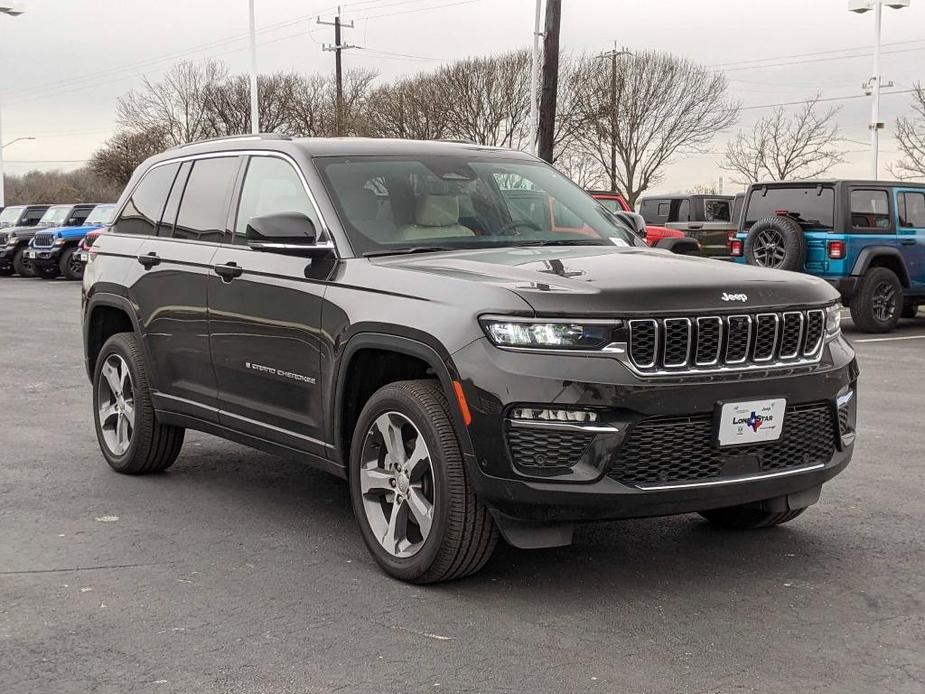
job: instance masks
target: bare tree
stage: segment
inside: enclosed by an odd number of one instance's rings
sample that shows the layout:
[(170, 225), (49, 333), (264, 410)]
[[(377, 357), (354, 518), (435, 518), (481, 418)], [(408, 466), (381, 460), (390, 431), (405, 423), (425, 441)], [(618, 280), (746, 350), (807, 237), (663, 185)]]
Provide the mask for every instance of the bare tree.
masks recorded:
[(168, 145), (165, 133), (156, 127), (142, 132), (121, 131), (112, 137), (91, 156), (88, 167), (94, 174), (121, 187), (126, 184), (137, 166), (150, 156), (165, 149)]
[[(206, 117), (210, 123), (209, 129), (216, 135), (236, 135), (250, 132), (250, 122), (249, 81), (246, 75), (235, 75), (213, 85), (208, 85), (204, 91)], [(296, 73), (279, 73), (258, 76), (258, 115), (261, 132), (287, 132), (291, 112), (303, 78)]]
[[(336, 92), (333, 78), (318, 73), (305, 77), (301, 77), (295, 90), (287, 118), (287, 130), (293, 134), (314, 137), (323, 137), (334, 136), (336, 129)], [(344, 131), (348, 134), (359, 134), (366, 130), (366, 109), (372, 86), (378, 75), (375, 71), (360, 69), (344, 71), (343, 101)]]
[(69, 172), (57, 171), (31, 171), (21, 175), (5, 175), (5, 179), (7, 204), (76, 203), (81, 202), (112, 202), (118, 198), (122, 186), (102, 180), (86, 166)]
[[(609, 179), (612, 175), (633, 206), (640, 195), (661, 179), (665, 167), (681, 148), (698, 148), (706, 144), (720, 131), (730, 126), (737, 119), (738, 107), (727, 100), (727, 84), (724, 76), (691, 62), (662, 52), (648, 51), (621, 58), (617, 63), (616, 91), (612, 88), (611, 64), (586, 55), (578, 68), (581, 91), (581, 113), (578, 146), (599, 161)], [(611, 143), (616, 145), (616, 167), (611, 167)]]
[(777, 180), (818, 177), (845, 160), (837, 146), (841, 139), (836, 117), (839, 109), (831, 108), (822, 113), (818, 111), (819, 94), (803, 104), (796, 112), (789, 114), (780, 106), (770, 115), (758, 121), (750, 133), (740, 131), (734, 140), (728, 143), (721, 167), (738, 175), (737, 183), (752, 183), (762, 179)]
[(378, 137), (430, 140), (449, 138), (449, 121), (448, 110), (443, 100), (444, 88), (434, 75), (423, 75), (400, 80), (374, 90), (369, 98), (365, 125), (366, 133)]
[(214, 124), (210, 114), (207, 93), (228, 77), (227, 69), (221, 62), (210, 60), (203, 63), (181, 62), (171, 69), (161, 81), (155, 82), (144, 77), (142, 89), (132, 91), (120, 99), (117, 107), (118, 123), (123, 127), (133, 132), (162, 131), (169, 145), (177, 145), (199, 140), (215, 135)]
[(925, 178), (925, 87), (920, 83), (915, 85), (913, 97), (912, 109), (915, 115), (911, 117), (900, 117), (896, 123), (896, 138), (903, 156), (890, 167), (890, 172), (900, 180), (914, 178)]
[(554, 164), (557, 169), (578, 185), (587, 190), (602, 189), (609, 185), (609, 180), (599, 161), (583, 151), (572, 149), (560, 150), (557, 155)]

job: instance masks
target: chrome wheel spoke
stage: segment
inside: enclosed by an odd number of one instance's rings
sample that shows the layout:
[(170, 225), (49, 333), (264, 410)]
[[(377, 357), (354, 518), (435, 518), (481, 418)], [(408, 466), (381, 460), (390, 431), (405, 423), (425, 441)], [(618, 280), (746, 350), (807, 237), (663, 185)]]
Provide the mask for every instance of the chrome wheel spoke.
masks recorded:
[(375, 425), (381, 436), (386, 449), (389, 462), (393, 465), (402, 465), (406, 460), (401, 429), (393, 420), (389, 412), (377, 418)]
[(370, 494), (375, 494), (382, 495), (393, 491), (394, 483), (394, 475), (380, 468), (361, 468), (360, 475), (361, 492), (364, 496)]
[(99, 411), (99, 420), (101, 426), (105, 425), (113, 416), (116, 416), (118, 411), (116, 405), (113, 403), (100, 408)]
[(126, 362), (118, 354), (112, 354), (107, 357), (100, 370), (100, 381), (97, 385), (97, 413), (101, 437), (106, 448), (114, 455), (123, 455), (130, 447), (135, 427), (135, 405), (131, 373)]
[(386, 530), (381, 540), (383, 547), (393, 555), (399, 555), (402, 550), (402, 545), (407, 542), (407, 531), (408, 509), (407, 505), (397, 502), (392, 504), (391, 509), (391, 513)]
[(407, 506), (413, 519), (418, 525), (423, 536), (426, 538), (430, 531), (433, 519), (433, 505), (427, 500), (419, 489), (412, 487), (409, 491), (407, 498)]
[(102, 368), (102, 374), (106, 381), (113, 396), (118, 397), (122, 391), (122, 379), (118, 371), (118, 362), (114, 363), (108, 359)]
[(423, 440), (423, 437), (419, 436), (416, 441), (414, 449), (409, 457), (405, 466), (406, 475), (411, 483), (418, 483), (430, 469), (429, 453), (426, 445)]

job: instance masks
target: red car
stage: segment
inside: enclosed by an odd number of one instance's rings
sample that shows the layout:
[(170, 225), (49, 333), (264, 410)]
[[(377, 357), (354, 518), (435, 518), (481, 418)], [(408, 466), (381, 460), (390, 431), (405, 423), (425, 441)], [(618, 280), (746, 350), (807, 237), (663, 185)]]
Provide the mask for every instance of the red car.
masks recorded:
[(84, 268), (85, 268), (92, 252), (91, 248), (96, 240), (101, 234), (106, 232), (109, 228), (104, 226), (90, 232), (86, 235), (79, 245), (76, 255), (77, 258)]
[[(622, 194), (608, 191), (588, 191), (592, 197), (601, 202), (604, 206), (613, 211), (634, 212)], [(654, 246), (661, 240), (667, 238), (685, 238), (684, 232), (660, 226), (646, 225), (646, 241), (649, 246)]]

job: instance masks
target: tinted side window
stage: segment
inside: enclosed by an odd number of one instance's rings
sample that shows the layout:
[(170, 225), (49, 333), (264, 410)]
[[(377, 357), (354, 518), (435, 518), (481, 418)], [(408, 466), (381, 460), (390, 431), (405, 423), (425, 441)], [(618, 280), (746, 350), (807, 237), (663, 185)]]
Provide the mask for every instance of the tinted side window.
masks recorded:
[(663, 217), (667, 218), (670, 213), (670, 201), (658, 202), (657, 213), (657, 217)]
[(92, 208), (79, 208), (74, 210), (69, 218), (65, 221), (65, 226), (81, 226), (92, 210)]
[(192, 239), (213, 242), (224, 241), (229, 197), (239, 164), (238, 157), (221, 157), (196, 160), (193, 164), (184, 192), (173, 233), (173, 238)]
[(46, 209), (39, 208), (41, 209), (28, 210), (20, 221), (20, 226), (32, 226), (36, 225), (45, 213)]
[(243, 239), (249, 221), (254, 217), (283, 212), (300, 212), (312, 220), (317, 234), (321, 234), (321, 225), (300, 178), (292, 166), (286, 161), (276, 157), (254, 156), (249, 161), (236, 217), (235, 234)]
[(911, 228), (925, 228), (925, 193), (902, 193), (899, 195), (900, 217), (900, 226)]
[(889, 213), (888, 193), (882, 190), (852, 190), (850, 196), (851, 227), (855, 229), (889, 229), (891, 225)]
[(175, 178), (166, 203), (157, 232), (159, 236), (172, 236), (181, 199), (192, 164), (192, 161), (185, 161), (181, 165), (178, 173)]
[(113, 231), (118, 233), (144, 235), (155, 235), (156, 227), (161, 215), (167, 195), (180, 164), (167, 164), (150, 169), (135, 190), (115, 224)]
[(705, 222), (728, 222), (732, 219), (729, 200), (722, 200), (708, 199), (704, 201)]
[[(641, 203), (640, 209), (640, 213), (648, 224), (658, 224), (667, 220), (670, 207), (670, 203), (665, 201), (653, 200), (646, 200)], [(664, 207), (664, 212), (661, 211)]]

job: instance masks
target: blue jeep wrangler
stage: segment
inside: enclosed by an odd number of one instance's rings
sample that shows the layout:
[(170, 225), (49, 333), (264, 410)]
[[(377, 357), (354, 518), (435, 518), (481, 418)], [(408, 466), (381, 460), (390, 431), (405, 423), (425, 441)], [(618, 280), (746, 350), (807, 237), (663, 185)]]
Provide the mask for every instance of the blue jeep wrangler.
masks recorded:
[(914, 318), (920, 304), (925, 304), (925, 184), (839, 180), (760, 183), (751, 185), (748, 189), (736, 239), (731, 243), (731, 252), (738, 262), (812, 274), (827, 280), (840, 291), (844, 305), (849, 307), (854, 325), (861, 331), (878, 333), (891, 331), (902, 317)]
[(89, 232), (108, 224), (115, 208), (115, 204), (97, 204), (79, 226), (64, 226), (37, 231), (30, 242), (25, 256), (31, 261), (36, 272), (39, 276), (50, 279), (60, 275), (69, 280), (82, 280), (84, 265), (78, 254), (79, 245)]

